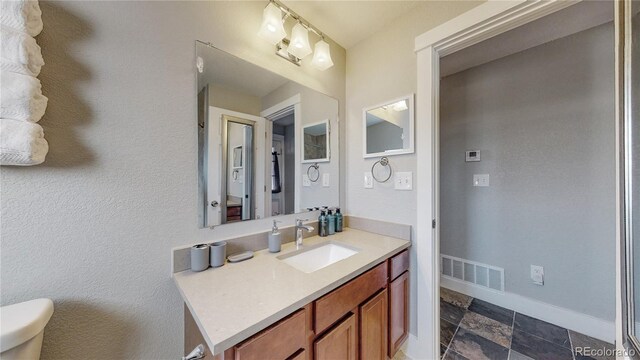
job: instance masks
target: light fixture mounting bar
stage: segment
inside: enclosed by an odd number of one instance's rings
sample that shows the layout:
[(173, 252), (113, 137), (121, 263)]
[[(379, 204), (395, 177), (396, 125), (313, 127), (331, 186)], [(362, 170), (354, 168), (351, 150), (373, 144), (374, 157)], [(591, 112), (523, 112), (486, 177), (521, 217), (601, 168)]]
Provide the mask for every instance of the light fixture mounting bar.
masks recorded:
[(287, 16), (291, 17), (297, 21), (308, 30), (314, 32), (318, 36), (324, 40), (325, 39), (325, 35), (308, 21), (289, 8), (285, 5), (276, 0), (270, 0), (270, 3), (272, 3), (276, 6)]

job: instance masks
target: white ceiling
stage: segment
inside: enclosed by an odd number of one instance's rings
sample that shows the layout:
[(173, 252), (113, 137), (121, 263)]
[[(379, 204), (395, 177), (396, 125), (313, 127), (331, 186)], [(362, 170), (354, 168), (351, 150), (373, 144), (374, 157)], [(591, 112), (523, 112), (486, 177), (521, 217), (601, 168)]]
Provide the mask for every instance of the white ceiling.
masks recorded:
[(609, 1), (583, 1), (567, 8), (524, 25), (447, 56), (441, 59), (440, 70), (442, 77), (450, 75), (536, 46), (568, 36), (608, 22), (612, 21), (614, 16), (614, 3)]
[(424, 1), (405, 1), (401, 0), (373, 1), (304, 1), (286, 0), (281, 2), (289, 7), (295, 12), (311, 23), (317, 28), (346, 49), (350, 48), (375, 33), (383, 26), (405, 14)]

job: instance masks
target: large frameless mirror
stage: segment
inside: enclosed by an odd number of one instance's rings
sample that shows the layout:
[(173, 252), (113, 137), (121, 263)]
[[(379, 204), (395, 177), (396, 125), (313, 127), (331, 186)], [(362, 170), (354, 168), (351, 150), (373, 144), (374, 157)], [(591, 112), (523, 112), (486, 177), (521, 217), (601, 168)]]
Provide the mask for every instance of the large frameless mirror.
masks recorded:
[[(236, 57), (199, 40), (196, 44), (196, 57), (198, 120), (199, 222), (202, 228), (307, 211), (311, 208), (339, 206), (339, 156), (331, 156), (338, 153), (338, 100), (311, 89)], [(309, 181), (309, 163), (313, 163), (313, 180), (320, 176), (324, 181)]]

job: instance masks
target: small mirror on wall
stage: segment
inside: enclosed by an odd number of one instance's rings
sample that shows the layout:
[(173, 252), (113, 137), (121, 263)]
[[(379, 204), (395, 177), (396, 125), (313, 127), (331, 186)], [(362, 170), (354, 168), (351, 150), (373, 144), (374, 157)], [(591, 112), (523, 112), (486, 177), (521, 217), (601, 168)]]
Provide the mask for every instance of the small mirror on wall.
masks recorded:
[(303, 163), (322, 162), (330, 161), (329, 146), (329, 123), (327, 119), (319, 122), (303, 126)]
[(364, 109), (363, 114), (363, 131), (364, 135), (363, 149), (364, 157), (366, 158), (404, 154), (409, 154), (414, 152), (414, 105), (413, 94), (407, 96), (389, 101), (382, 104)]

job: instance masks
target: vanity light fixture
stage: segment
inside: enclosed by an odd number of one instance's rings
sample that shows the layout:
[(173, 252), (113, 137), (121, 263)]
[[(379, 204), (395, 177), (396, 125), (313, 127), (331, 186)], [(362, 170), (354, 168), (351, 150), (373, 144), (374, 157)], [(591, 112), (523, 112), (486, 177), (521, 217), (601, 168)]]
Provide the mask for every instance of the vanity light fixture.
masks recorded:
[[(302, 59), (313, 53), (309, 40), (309, 31), (314, 33), (321, 39), (315, 45), (315, 52), (311, 64), (318, 69), (322, 71), (326, 70), (334, 65), (330, 53), (330, 45), (325, 41), (324, 34), (300, 16), (287, 7), (275, 0), (271, 0), (265, 8), (263, 12), (263, 21), (260, 29), (258, 35), (276, 46), (276, 55), (280, 56), (296, 65), (300, 66)], [(287, 17), (294, 19), (297, 23), (293, 26), (291, 39), (287, 39), (287, 35), (284, 27), (284, 23)]]
[(312, 65), (322, 71), (326, 70), (334, 65), (330, 53), (330, 47), (328, 43), (323, 40), (321, 40), (315, 44), (315, 50), (314, 55), (312, 61)]
[(403, 111), (408, 109), (408, 107), (405, 100), (401, 100), (391, 105), (393, 109), (394, 110), (398, 112)]
[(404, 111), (408, 109), (408, 107), (405, 100), (402, 100), (397, 102), (390, 104), (382, 106), (383, 109), (389, 111), (389, 109), (398, 112)]
[(284, 20), (282, 11), (275, 3), (271, 2), (265, 7), (263, 14), (263, 21), (258, 34), (262, 38), (274, 45), (278, 43), (287, 36), (284, 27)]
[(297, 23), (293, 28), (290, 43), (288, 47), (288, 53), (296, 57), (301, 59), (309, 55), (312, 51), (309, 41), (308, 31), (301, 23)]

